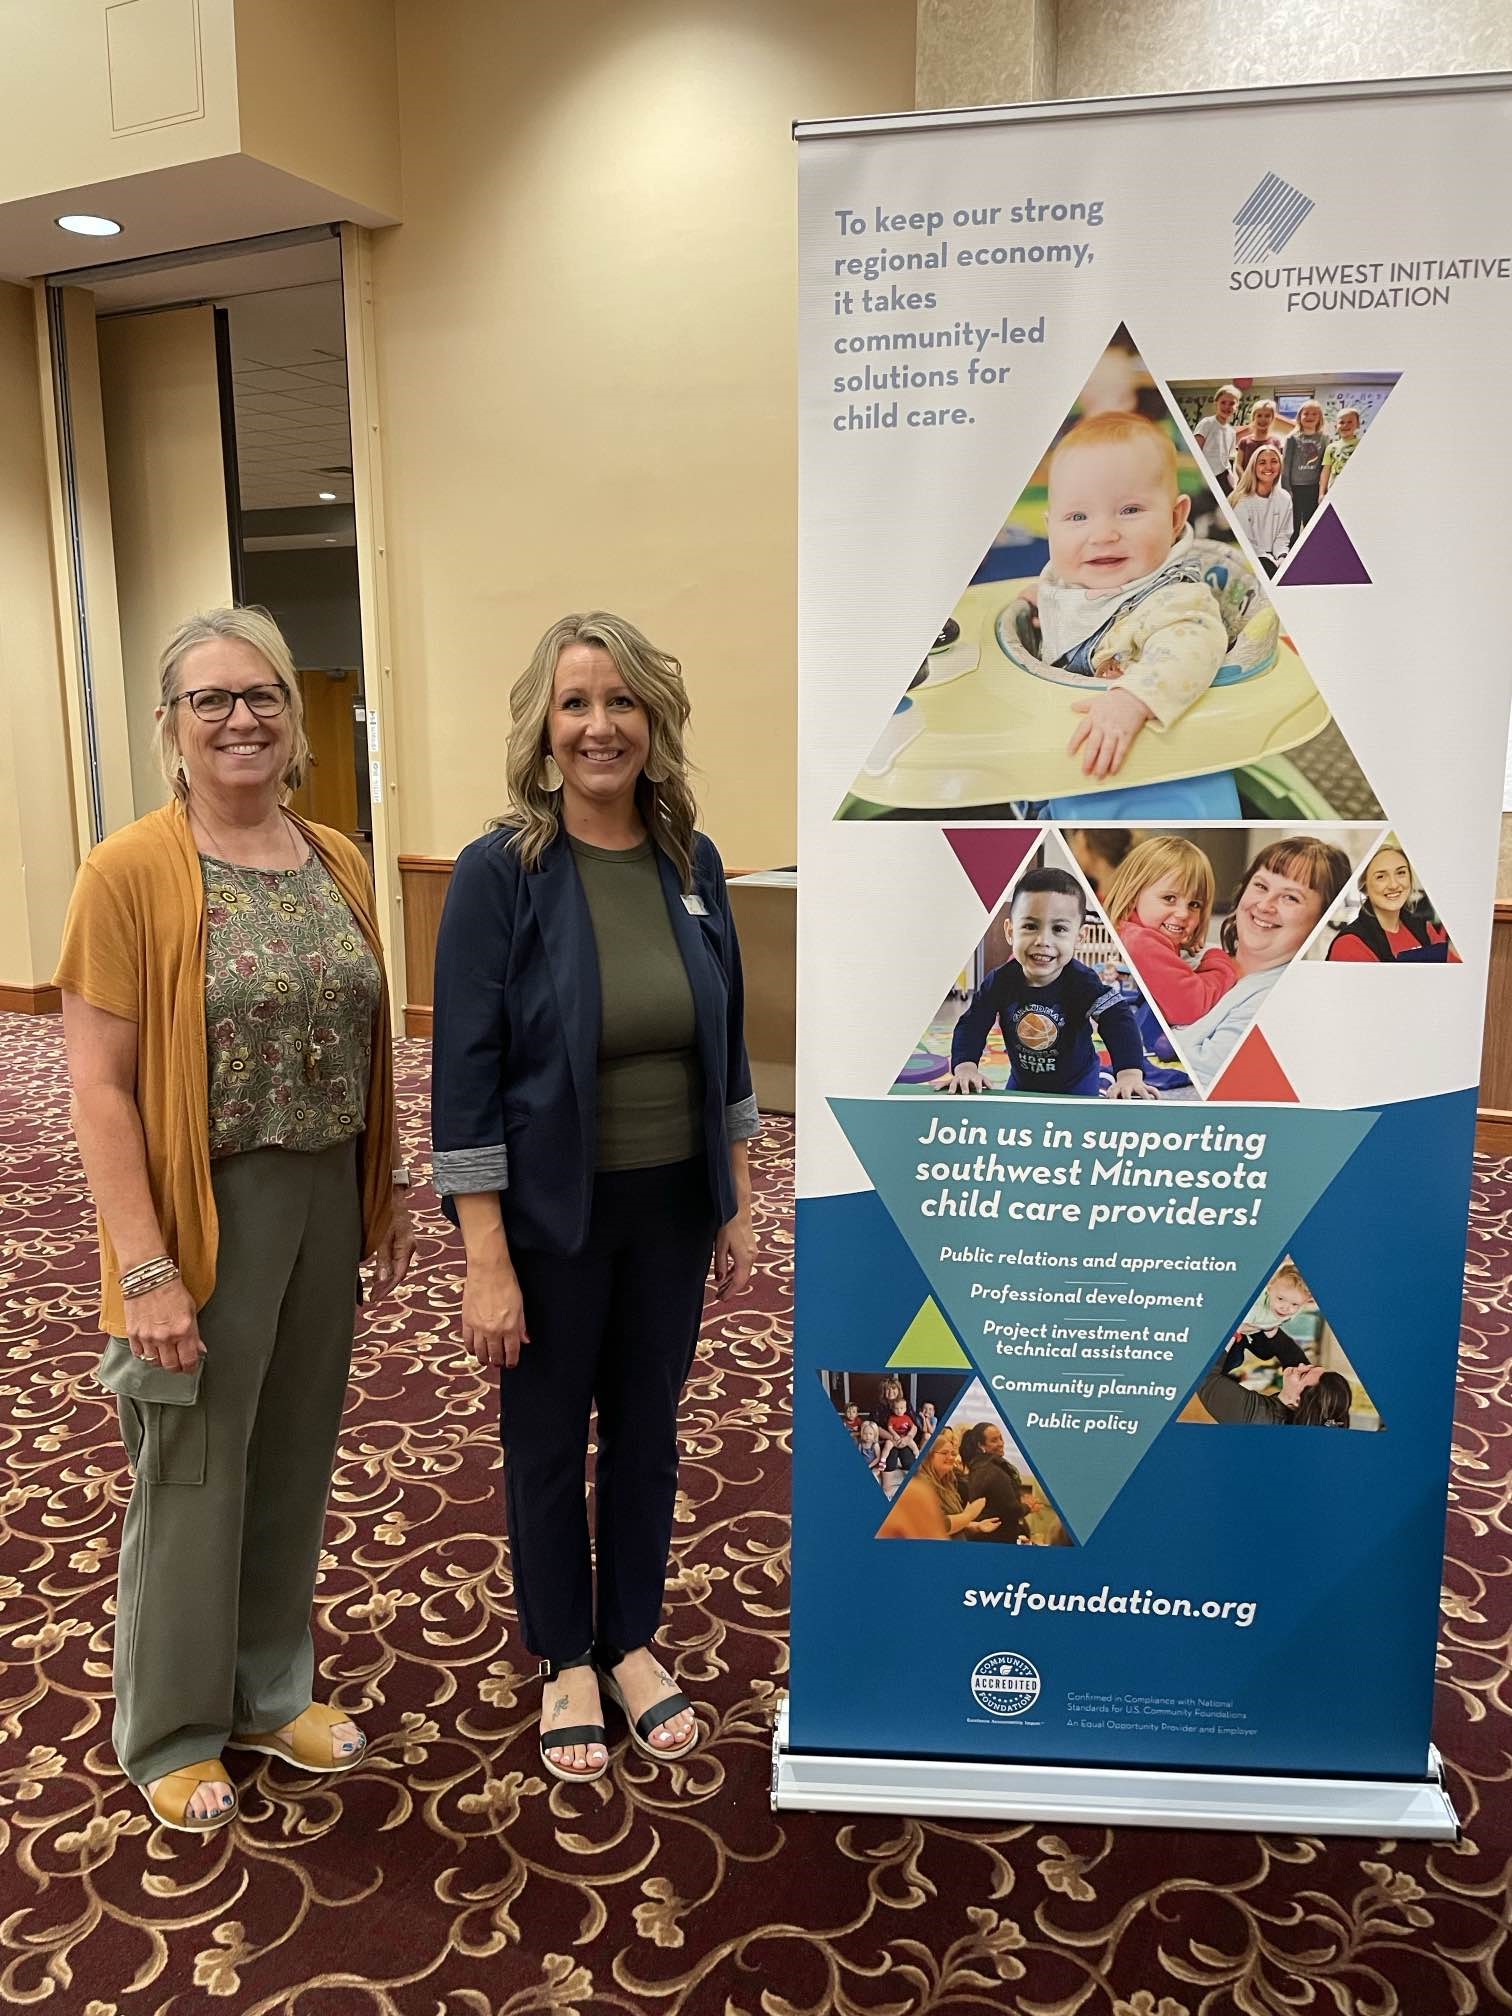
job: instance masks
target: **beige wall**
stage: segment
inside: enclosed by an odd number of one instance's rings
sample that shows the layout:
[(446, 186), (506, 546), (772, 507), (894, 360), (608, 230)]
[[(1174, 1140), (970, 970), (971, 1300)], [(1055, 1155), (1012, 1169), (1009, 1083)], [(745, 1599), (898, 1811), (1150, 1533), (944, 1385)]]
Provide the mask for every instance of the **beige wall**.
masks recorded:
[(1055, 90), (1063, 98), (1466, 72), (1512, 67), (1512, 4), (1501, 0), (1329, 0), (1249, 0), (1059, 0)]
[(235, 0), (236, 74), (242, 150), (392, 219), (402, 214), (394, 0)]
[(398, 42), (406, 222), (375, 240), (375, 286), (405, 850), (453, 854), (501, 804), (508, 686), (540, 632), (564, 610), (596, 604), (622, 611), (685, 660), (707, 825), (731, 862), (751, 866), (794, 857), (795, 443), (794, 119), (908, 107), (913, 97), (914, 0), (564, 0), (550, 8), (399, 0)]
[(33, 302), (30, 290), (0, 283), (0, 541), (0, 987), (31, 988), (50, 980), (61, 924), (76, 864), (60, 655), (52, 583), (49, 521)]
[(232, 585), (213, 312), (207, 305), (168, 312), (115, 317), (97, 322), (97, 339), (134, 813), (139, 816), (167, 801), (168, 792), (157, 761), (154, 716), (159, 700), (158, 659), (164, 640), (188, 612), (229, 603)]

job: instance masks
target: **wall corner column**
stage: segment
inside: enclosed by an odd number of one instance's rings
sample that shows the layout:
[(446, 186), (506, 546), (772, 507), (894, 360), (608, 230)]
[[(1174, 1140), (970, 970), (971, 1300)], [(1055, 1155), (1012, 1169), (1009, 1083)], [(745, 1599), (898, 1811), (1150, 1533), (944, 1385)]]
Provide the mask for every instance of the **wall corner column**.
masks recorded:
[(36, 309), (30, 288), (0, 283), (0, 467), (0, 1011), (51, 1012), (59, 1003), (51, 981), (78, 855), (62, 651), (49, 526), (49, 496), (42, 410), (45, 375), (39, 364)]
[(922, 109), (1036, 101), (1055, 96), (1056, 0), (918, 0), (916, 15), (915, 104)]

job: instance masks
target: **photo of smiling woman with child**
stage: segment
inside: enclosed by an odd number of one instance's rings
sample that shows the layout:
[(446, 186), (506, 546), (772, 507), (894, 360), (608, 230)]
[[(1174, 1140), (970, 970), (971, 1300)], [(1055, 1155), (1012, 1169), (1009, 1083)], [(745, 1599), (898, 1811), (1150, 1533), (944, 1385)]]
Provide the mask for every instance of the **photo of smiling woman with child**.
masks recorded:
[[(1277, 829), (1236, 827), (1159, 833), (1127, 829), (1132, 844), (1107, 887), (1107, 914), (1146, 994), (1172, 1037), (1175, 1055), (1205, 1092), (1212, 1087), (1282, 974), (1309, 942), (1348, 881), (1369, 834), (1353, 827)], [(1162, 1096), (1180, 1096), (1179, 1088), (1167, 1088)]]
[(1384, 1423), (1297, 1264), (1287, 1255), (1276, 1268), (1179, 1418), (1188, 1423), (1249, 1426), (1307, 1426), (1379, 1432)]

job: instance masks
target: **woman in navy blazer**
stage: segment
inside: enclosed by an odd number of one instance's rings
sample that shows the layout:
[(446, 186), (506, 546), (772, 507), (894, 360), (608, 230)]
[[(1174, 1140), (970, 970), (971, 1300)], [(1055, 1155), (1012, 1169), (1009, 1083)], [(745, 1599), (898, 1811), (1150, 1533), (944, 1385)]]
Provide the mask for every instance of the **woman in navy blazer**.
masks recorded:
[[(759, 1126), (744, 1043), (742, 967), (719, 854), (696, 826), (682, 739), (690, 710), (678, 664), (622, 619), (599, 613), (564, 617), (546, 633), (512, 692), (508, 816), (458, 856), (437, 943), (432, 1118), (436, 1186), (467, 1247), (462, 1336), (480, 1362), (499, 1366), (511, 1559), (523, 1636), (542, 1662), (541, 1757), (559, 1779), (597, 1779), (608, 1767), (600, 1688), (623, 1709), (635, 1743), (652, 1757), (681, 1757), (699, 1738), (693, 1709), (655, 1656), (677, 1484), (677, 1402), (693, 1358), (711, 1261), (715, 1297), (748, 1287), (755, 1255), (746, 1144)], [(597, 1406), (596, 1589), (584, 1494), (589, 1414)]]

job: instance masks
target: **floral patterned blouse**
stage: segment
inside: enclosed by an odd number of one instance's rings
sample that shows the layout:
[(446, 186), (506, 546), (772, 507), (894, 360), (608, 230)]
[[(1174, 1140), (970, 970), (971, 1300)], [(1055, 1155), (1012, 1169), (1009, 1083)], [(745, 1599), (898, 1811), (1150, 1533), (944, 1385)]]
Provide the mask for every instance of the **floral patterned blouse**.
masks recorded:
[(201, 856), (207, 907), (206, 1001), (211, 1152), (213, 1159), (270, 1145), (303, 1152), (318, 1152), (364, 1130), (374, 1024), (381, 982), (377, 961), (324, 865), (315, 854), (299, 868), (269, 872)]

